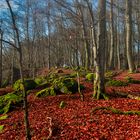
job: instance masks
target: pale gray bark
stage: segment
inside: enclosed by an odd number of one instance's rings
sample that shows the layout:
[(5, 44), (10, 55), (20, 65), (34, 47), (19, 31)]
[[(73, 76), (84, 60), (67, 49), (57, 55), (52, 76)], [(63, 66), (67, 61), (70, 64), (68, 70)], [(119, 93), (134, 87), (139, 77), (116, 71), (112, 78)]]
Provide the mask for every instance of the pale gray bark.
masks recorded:
[(30, 130), (29, 126), (28, 113), (27, 99), (27, 95), (24, 84), (23, 69), (23, 59), (22, 59), (23, 57), (22, 50), (21, 46), (19, 33), (18, 29), (16, 25), (15, 15), (14, 14), (11, 6), (9, 0), (6, 0), (7, 5), (9, 9), (11, 16), (13, 28), (15, 32), (17, 42), (17, 46), (16, 46), (18, 49), (19, 55), (19, 59), (20, 75), (23, 86), (23, 92), (22, 90), (23, 94), (24, 112), (24, 120), (25, 126), (26, 140), (31, 140)]
[(113, 69), (114, 67), (114, 61), (113, 63), (114, 55), (114, 45), (115, 47), (114, 42), (114, 20), (113, 7), (113, 0), (110, 0), (110, 5), (111, 3), (110, 7), (111, 5), (110, 14), (110, 25), (111, 23), (110, 30), (111, 37), (110, 42), (110, 50), (109, 53), (110, 51), (109, 64), (109, 69)]
[(130, 72), (134, 72), (135, 68), (132, 54), (132, 45), (133, 47), (132, 40), (132, 0), (126, 0), (126, 48), (127, 46), (126, 50), (128, 63), (129, 69)]
[(97, 45), (97, 49), (95, 53), (97, 54), (97, 57), (94, 58), (94, 60), (96, 63), (96, 77), (94, 81), (94, 93), (93, 97), (97, 99), (99, 99), (105, 92), (104, 74), (105, 66), (105, 55), (106, 39), (106, 0), (99, 0), (99, 14), (98, 12), (99, 16), (98, 28)]

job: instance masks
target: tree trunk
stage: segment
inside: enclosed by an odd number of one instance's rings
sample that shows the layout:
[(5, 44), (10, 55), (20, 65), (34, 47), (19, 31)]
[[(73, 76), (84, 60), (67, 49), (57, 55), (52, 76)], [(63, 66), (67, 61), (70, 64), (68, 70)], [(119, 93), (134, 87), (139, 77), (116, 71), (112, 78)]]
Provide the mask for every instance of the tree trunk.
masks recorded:
[(16, 24), (15, 16), (12, 10), (9, 0), (6, 0), (6, 2), (10, 12), (13, 26), (13, 28), (15, 31), (16, 38), (17, 42), (17, 47), (19, 54), (19, 61), (20, 73), (21, 81), (23, 85), (23, 92), (22, 90), (23, 95), (24, 111), (24, 120), (25, 126), (26, 140), (31, 140), (30, 130), (28, 116), (28, 111), (27, 98), (27, 94), (25, 88), (24, 82), (23, 71), (23, 63), (22, 54), (22, 50), (20, 40), (19, 32), (17, 27)]
[(51, 27), (50, 24), (50, 0), (48, 0), (47, 5), (48, 10), (47, 11), (47, 21), (48, 35), (48, 68), (49, 70), (51, 66), (50, 65), (50, 47), (51, 43), (50, 30), (51, 32), (50, 27)]
[[(118, 27), (117, 34), (117, 69), (120, 70), (121, 68), (120, 54), (120, 31), (119, 18), (119, 8), (117, 11), (117, 29)], [(119, 2), (117, 2), (118, 7), (119, 6)]]
[(113, 64), (114, 60), (113, 62), (114, 58), (114, 23), (113, 10), (113, 0), (110, 0), (111, 5), (110, 16), (111, 28), (110, 29), (111, 37), (110, 44), (111, 42), (110, 46), (111, 44), (110, 48), (110, 52), (109, 50), (110, 53), (109, 62), (109, 69), (114, 69), (114, 62)]
[(96, 77), (94, 81), (94, 93), (93, 97), (97, 99), (100, 99), (105, 92), (104, 78), (104, 74), (105, 60), (105, 54), (106, 38), (106, 16), (105, 18), (106, 12), (106, 0), (99, 0), (99, 14), (98, 31), (98, 36), (97, 49), (95, 53), (97, 57), (94, 58), (94, 60), (96, 63)]
[(132, 54), (132, 45), (133, 47), (132, 42), (132, 14), (131, 16), (132, 12), (132, 0), (126, 0), (126, 51), (128, 63), (129, 69), (130, 72), (134, 72), (135, 68)]
[(82, 4), (84, 3), (82, 1), (80, 4), (78, 0), (75, 1), (77, 2), (80, 14), (81, 21), (82, 23), (81, 22), (82, 26), (82, 33), (84, 40), (85, 55), (85, 68), (88, 70), (90, 67), (90, 47), (89, 42), (87, 36), (88, 38), (88, 33), (87, 32), (84, 16), (84, 12), (83, 14), (84, 9)]
[(0, 46), (0, 88), (2, 85), (2, 52), (3, 44), (2, 46), (3, 33), (1, 29), (0, 32), (0, 39), (1, 37)]

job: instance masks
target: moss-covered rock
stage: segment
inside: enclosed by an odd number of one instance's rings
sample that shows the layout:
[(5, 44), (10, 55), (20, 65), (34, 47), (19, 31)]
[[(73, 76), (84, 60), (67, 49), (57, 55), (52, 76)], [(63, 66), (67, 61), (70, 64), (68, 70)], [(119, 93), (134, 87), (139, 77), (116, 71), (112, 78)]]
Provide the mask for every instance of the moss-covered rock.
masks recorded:
[(36, 96), (39, 97), (43, 97), (51, 95), (51, 96), (55, 96), (56, 95), (56, 91), (54, 87), (50, 87), (46, 88), (36, 93)]
[(64, 79), (62, 80), (63, 86), (67, 87), (67, 88), (70, 92), (74, 93), (78, 91), (78, 83), (75, 79), (69, 78)]
[(52, 84), (53, 84), (54, 88), (59, 92), (59, 91), (63, 93), (74, 93), (78, 91), (78, 85), (77, 81), (71, 78), (60, 77), (56, 79), (55, 79)]
[[(59, 76), (61, 77), (57, 77), (48, 79), (50, 86), (36, 93), (36, 96), (39, 97), (43, 96), (56, 95), (64, 93), (65, 94), (70, 94), (74, 93), (78, 91), (78, 83), (75, 79), (71, 78), (69, 78), (66, 76)], [(81, 90), (84, 89), (84, 86), (80, 85)]]
[(128, 84), (128, 83), (123, 81), (117, 80), (109, 80), (106, 84), (106, 86), (127, 86)]
[[(24, 82), (25, 90), (30, 90), (34, 89), (37, 85), (35, 81), (31, 79), (25, 79)], [(14, 90), (18, 91), (22, 91), (23, 89), (23, 85), (21, 80), (20, 79), (16, 81), (13, 86)]]
[(9, 93), (5, 95), (1, 96), (0, 97), (0, 114), (6, 113), (10, 110), (13, 105), (17, 105), (17, 104), (22, 102), (22, 98), (23, 99), (21, 95), (18, 95), (14, 92), (10, 93)]

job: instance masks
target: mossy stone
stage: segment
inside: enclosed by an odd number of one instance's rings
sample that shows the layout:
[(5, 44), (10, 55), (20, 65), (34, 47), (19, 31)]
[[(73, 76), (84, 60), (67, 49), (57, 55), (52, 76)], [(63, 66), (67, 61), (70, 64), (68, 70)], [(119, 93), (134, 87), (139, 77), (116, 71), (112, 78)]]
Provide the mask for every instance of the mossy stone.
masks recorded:
[[(24, 82), (25, 90), (30, 90), (34, 89), (37, 85), (35, 81), (31, 79), (25, 79)], [(13, 86), (14, 90), (18, 91), (22, 91), (23, 89), (23, 85), (21, 79), (20, 79), (16, 81)]]

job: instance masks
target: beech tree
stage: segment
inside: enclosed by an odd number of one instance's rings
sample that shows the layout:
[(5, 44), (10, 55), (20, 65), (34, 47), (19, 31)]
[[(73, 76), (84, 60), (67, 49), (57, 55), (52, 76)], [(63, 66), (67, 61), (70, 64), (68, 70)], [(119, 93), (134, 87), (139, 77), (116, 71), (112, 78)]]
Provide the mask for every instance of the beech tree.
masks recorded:
[(110, 0), (110, 4), (111, 8), (110, 13), (110, 25), (111, 23), (110, 30), (111, 37), (110, 40), (110, 51), (109, 64), (109, 69), (113, 69), (114, 67), (114, 61), (113, 63), (114, 57), (114, 49), (115, 45), (113, 44), (115, 44), (114, 37), (114, 19), (113, 6), (113, 0)]
[[(99, 16), (98, 28), (97, 45), (96, 52), (93, 54), (96, 54), (96, 57), (94, 57), (95, 65), (95, 70), (96, 76), (94, 82), (94, 92), (93, 96), (94, 98), (99, 99), (105, 92), (104, 74), (105, 68), (105, 56), (106, 40), (106, 0), (99, 0), (98, 7), (98, 18)], [(95, 49), (94, 50), (95, 52)]]
[(29, 126), (28, 113), (27, 97), (27, 95), (24, 84), (23, 69), (23, 61), (22, 54), (23, 56), (22, 52), (22, 48), (20, 40), (19, 31), (17, 27), (16, 22), (15, 16), (11, 6), (9, 0), (6, 0), (7, 5), (9, 9), (11, 16), (11, 17), (13, 28), (15, 32), (17, 44), (15, 44), (15, 48), (18, 50), (19, 56), (19, 62), (20, 74), (21, 80), (23, 87), (23, 92), (22, 90), (23, 94), (24, 112), (24, 118), (25, 128), (26, 138), (27, 140), (31, 140), (30, 130)]
[(2, 42), (3, 36), (3, 32), (0, 27), (0, 39), (1, 37), (0, 46), (0, 88), (2, 85), (2, 61), (3, 63), (2, 58), (2, 50), (3, 46), (2, 48), (3, 44)]
[(130, 72), (134, 72), (135, 68), (135, 67), (132, 54), (132, 45), (133, 47), (132, 40), (132, 1), (130, 0), (126, 0), (126, 51), (128, 63), (129, 69)]

